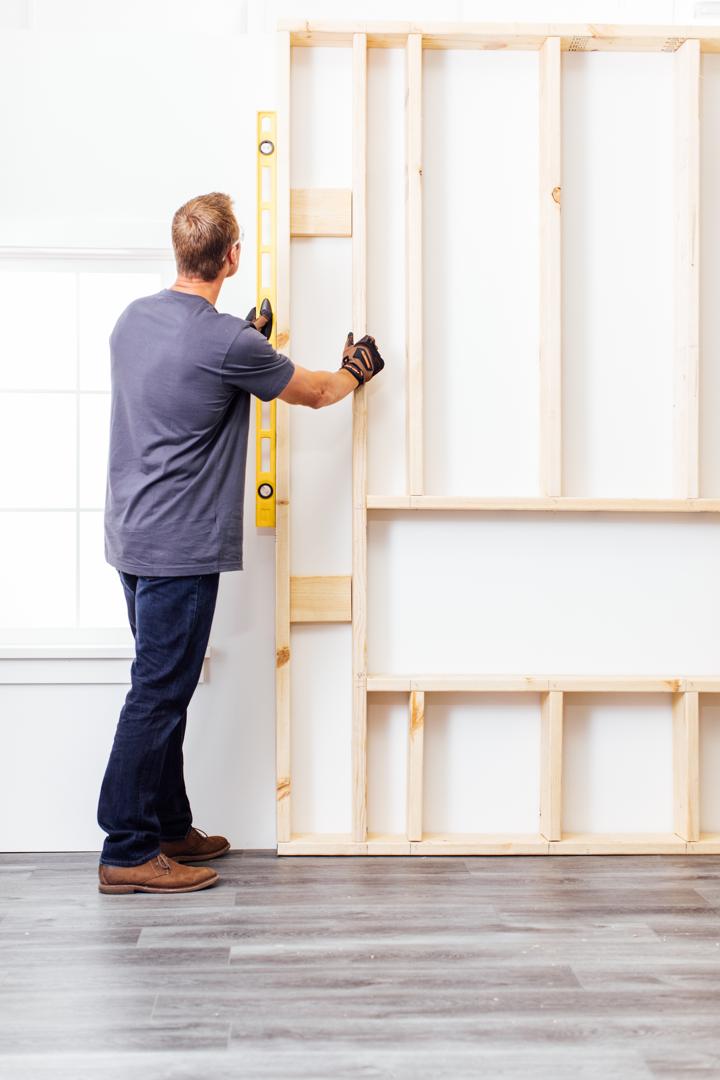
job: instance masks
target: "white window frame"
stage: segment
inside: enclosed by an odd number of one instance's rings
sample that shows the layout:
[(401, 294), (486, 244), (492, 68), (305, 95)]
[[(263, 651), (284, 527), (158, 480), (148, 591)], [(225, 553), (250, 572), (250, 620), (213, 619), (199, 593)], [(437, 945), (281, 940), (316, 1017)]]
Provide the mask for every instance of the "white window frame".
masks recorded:
[[(42, 507), (24, 508), (3, 507), (2, 513), (41, 511), (75, 514), (75, 625), (61, 628), (34, 627), (30, 629), (0, 629), (0, 684), (37, 683), (127, 683), (134, 650), (129, 628), (80, 626), (80, 514), (86, 511), (102, 511), (102, 506), (82, 506), (80, 497), (79, 478), (81, 446), (77, 448), (75, 508)], [(0, 269), (9, 269), (41, 271), (51, 265), (53, 270), (78, 274), (108, 267), (108, 263), (117, 263), (127, 273), (131, 267), (139, 273), (159, 272), (164, 286), (174, 279), (173, 255), (171, 248), (140, 248), (0, 246)], [(82, 394), (108, 395), (110, 391), (81, 389), (78, 360), (76, 384), (72, 390), (34, 389), (37, 394), (65, 393), (74, 396), (79, 419)], [(27, 393), (21, 387), (14, 390), (0, 390), (0, 394)], [(203, 667), (202, 681), (207, 678), (209, 649)]]

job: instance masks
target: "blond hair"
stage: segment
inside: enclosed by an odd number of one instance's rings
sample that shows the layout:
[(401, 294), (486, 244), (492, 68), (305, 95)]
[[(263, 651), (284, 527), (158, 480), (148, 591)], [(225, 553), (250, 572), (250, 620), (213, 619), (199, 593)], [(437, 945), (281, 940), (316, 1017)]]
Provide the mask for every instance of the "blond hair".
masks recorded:
[(230, 247), (239, 239), (239, 227), (232, 208), (232, 199), (226, 194), (214, 192), (192, 198), (175, 212), (172, 223), (172, 240), (178, 272), (186, 276), (211, 281), (218, 277)]

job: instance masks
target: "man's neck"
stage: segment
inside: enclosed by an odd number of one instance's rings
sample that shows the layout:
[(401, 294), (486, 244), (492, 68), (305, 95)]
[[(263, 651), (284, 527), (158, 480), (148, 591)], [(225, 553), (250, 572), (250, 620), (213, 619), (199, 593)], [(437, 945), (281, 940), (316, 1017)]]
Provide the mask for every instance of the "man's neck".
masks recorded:
[(175, 282), (170, 288), (174, 291), (193, 294), (201, 296), (214, 305), (218, 297), (223, 282), (223, 278), (218, 278), (212, 281), (205, 281), (201, 279), (194, 279), (185, 277), (178, 275)]

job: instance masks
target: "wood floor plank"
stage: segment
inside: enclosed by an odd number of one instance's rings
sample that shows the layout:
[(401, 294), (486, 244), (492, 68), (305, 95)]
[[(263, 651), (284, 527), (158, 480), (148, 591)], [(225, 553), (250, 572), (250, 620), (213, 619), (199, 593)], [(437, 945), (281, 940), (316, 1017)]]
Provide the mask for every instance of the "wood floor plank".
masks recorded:
[(97, 892), (97, 853), (0, 855), (0, 1074), (4, 1080), (124, 1080), (132, 1074), (151, 1080), (196, 1076), (330, 1080), (375, 1077), (390, 1080), (459, 1080), (472, 1077), (565, 1080), (647, 1079), (720, 1074), (720, 856), (524, 857), (277, 857), (273, 851), (242, 851), (217, 861), (222, 883), (210, 891), (174, 897), (138, 896), (104, 897)]
[(550, 1076), (555, 1080), (607, 1080), (608, 1076), (631, 1080), (651, 1080), (652, 1074), (632, 1049), (595, 1055), (590, 1048), (580, 1059), (577, 1048), (557, 1046), (546, 1050), (535, 1048), (525, 1052), (490, 1046), (484, 1048), (481, 1067), (476, 1051), (457, 1048), (451, 1041), (438, 1045), (438, 1054), (428, 1058), (427, 1052), (397, 1048), (377, 1050), (355, 1047), (348, 1051), (310, 1040), (300, 1048), (266, 1049), (242, 1045), (236, 1052), (220, 1053), (195, 1052), (181, 1064), (175, 1055), (165, 1052), (142, 1054), (129, 1052), (120, 1056), (101, 1053), (57, 1056), (52, 1064), (37, 1055), (9, 1058), (7, 1080), (96, 1080), (128, 1080), (128, 1076), (137, 1076), (147, 1080), (194, 1080), (197, 1076), (217, 1080), (279, 1080), (360, 1080), (475, 1080), (479, 1077), (501, 1077), (513, 1080)]

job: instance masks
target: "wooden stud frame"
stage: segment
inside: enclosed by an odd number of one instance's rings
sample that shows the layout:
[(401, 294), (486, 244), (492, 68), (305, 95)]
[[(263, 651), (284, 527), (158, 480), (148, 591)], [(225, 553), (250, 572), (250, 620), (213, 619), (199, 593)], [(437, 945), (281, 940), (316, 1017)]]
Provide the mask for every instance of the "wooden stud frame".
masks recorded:
[[(699, 718), (701, 694), (720, 694), (720, 676), (506, 675), (380, 675), (367, 672), (367, 514), (374, 510), (502, 511), (687, 513), (720, 512), (720, 499), (699, 497), (699, 89), (701, 52), (720, 52), (720, 27), (574, 25), (282, 22), (278, 35), (278, 348), (289, 347), (290, 236), (352, 236), (352, 319), (355, 335), (366, 333), (367, 48), (404, 48), (406, 67), (406, 190), (407, 490), (403, 496), (367, 493), (367, 399), (363, 387), (354, 392), (352, 446), (352, 575), (348, 577), (290, 578), (289, 407), (278, 401), (276, 575), (277, 719), (277, 854), (531, 854), (720, 853), (720, 834), (701, 835), (699, 819)], [(423, 493), (422, 290), (422, 57), (424, 49), (536, 49), (539, 54), (540, 412), (540, 497), (435, 496)], [(667, 498), (587, 498), (563, 496), (562, 458), (561, 127), (562, 51), (665, 51), (675, 54), (675, 345), (673, 495)], [(535, 694), (538, 698), (540, 723), (540, 800), (537, 832), (529, 835), (430, 834), (423, 831), (423, 735), (427, 695), (455, 692)], [(672, 709), (674, 830), (665, 834), (572, 835), (562, 831), (563, 717), (566, 697), (576, 693), (669, 693)], [(349, 834), (293, 834), (291, 824), (290, 715), (290, 628), (297, 621), (352, 621), (352, 826)], [(353, 50), (352, 190), (289, 190), (291, 47), (329, 46)], [(374, 835), (367, 830), (367, 694), (391, 691), (408, 694), (407, 819), (403, 835)]]

